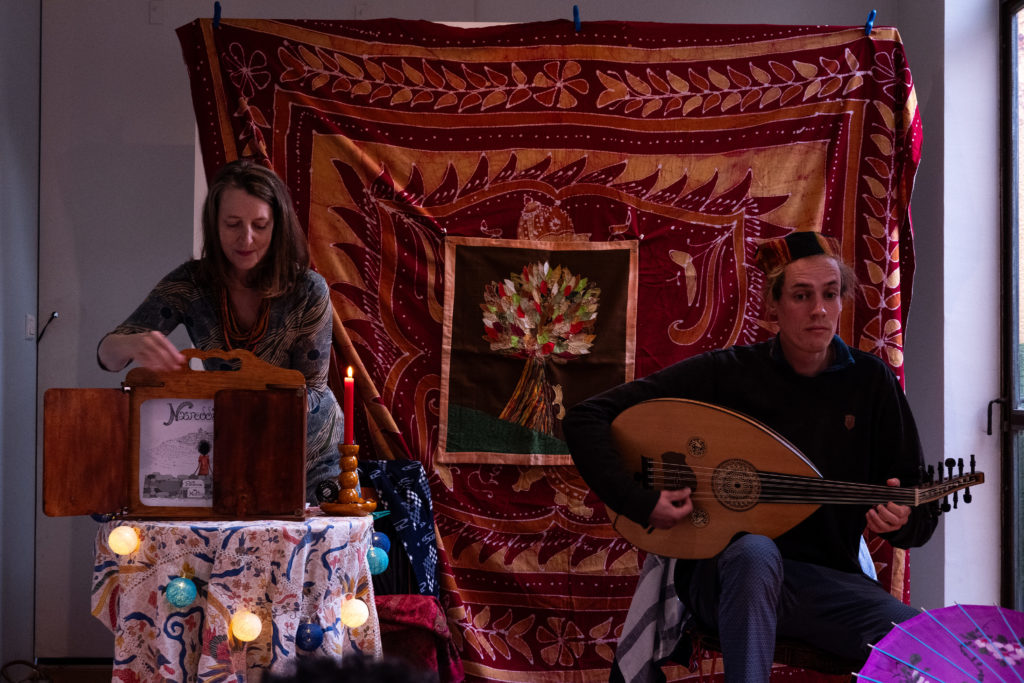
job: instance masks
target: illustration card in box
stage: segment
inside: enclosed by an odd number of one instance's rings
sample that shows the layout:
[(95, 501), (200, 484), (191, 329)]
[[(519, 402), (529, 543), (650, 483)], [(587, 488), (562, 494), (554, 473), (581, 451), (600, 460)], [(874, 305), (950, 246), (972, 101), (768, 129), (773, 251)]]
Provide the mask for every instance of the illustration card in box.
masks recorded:
[(214, 399), (163, 398), (147, 400), (141, 403), (139, 413), (139, 500), (144, 506), (209, 507), (213, 506), (213, 485)]

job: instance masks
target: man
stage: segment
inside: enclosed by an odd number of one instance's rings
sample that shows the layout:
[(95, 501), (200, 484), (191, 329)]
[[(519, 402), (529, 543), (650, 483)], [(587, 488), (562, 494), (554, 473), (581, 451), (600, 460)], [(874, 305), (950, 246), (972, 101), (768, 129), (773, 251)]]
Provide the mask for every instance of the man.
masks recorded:
[[(596, 494), (611, 508), (642, 525), (665, 529), (684, 521), (693, 509), (689, 489), (659, 491), (642, 487), (629, 476), (611, 443), (610, 424), (621, 411), (644, 400), (669, 397), (692, 399), (718, 405), (757, 419), (785, 437), (815, 464), (825, 479), (895, 486), (920, 484), (923, 461), (915, 423), (897, 378), (878, 357), (847, 347), (835, 334), (844, 300), (852, 299), (856, 280), (851, 269), (840, 260), (837, 241), (814, 232), (798, 232), (764, 243), (757, 251), (757, 265), (765, 272), (767, 313), (777, 322), (778, 335), (770, 341), (701, 354), (577, 404), (562, 424), (576, 466)], [(878, 506), (825, 505), (776, 539), (741, 533), (714, 559), (677, 562), (674, 584), (684, 604), (702, 624), (719, 631), (726, 682), (768, 682), (776, 636), (794, 638), (849, 659), (866, 659), (869, 647), (897, 623), (918, 614), (859, 571), (859, 542), (865, 526), (898, 547), (916, 547), (927, 541), (937, 524), (936, 506), (911, 508), (890, 502)]]

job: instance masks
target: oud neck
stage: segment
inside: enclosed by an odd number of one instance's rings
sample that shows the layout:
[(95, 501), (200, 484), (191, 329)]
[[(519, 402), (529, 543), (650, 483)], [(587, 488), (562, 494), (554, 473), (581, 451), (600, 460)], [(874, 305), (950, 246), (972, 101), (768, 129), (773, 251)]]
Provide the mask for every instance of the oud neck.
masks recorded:
[(840, 504), (863, 505), (875, 505), (890, 502), (913, 507), (939, 499), (953, 492), (980, 482), (976, 480), (975, 475), (965, 475), (917, 487), (893, 487), (882, 485), (861, 484), (770, 473), (760, 473), (761, 489), (759, 500), (764, 503)]

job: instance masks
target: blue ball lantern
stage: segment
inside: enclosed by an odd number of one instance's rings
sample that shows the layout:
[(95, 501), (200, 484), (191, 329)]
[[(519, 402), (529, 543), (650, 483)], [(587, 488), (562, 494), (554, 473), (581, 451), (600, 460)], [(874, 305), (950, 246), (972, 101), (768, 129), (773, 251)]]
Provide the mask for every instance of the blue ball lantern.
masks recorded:
[(308, 622), (304, 622), (298, 627), (295, 638), (295, 643), (298, 648), (307, 652), (316, 650), (321, 646), (324, 636), (323, 628), (318, 623)]
[(382, 532), (375, 531), (372, 536), (372, 543), (373, 547), (382, 549), (384, 553), (388, 553), (391, 546), (391, 542), (388, 536)]
[(387, 569), (389, 562), (388, 554), (382, 549), (378, 547), (373, 547), (368, 550), (367, 557), (371, 575), (379, 575)]
[(183, 608), (191, 604), (197, 596), (197, 589), (195, 583), (190, 579), (183, 577), (176, 577), (169, 582), (165, 590), (166, 599), (175, 607)]

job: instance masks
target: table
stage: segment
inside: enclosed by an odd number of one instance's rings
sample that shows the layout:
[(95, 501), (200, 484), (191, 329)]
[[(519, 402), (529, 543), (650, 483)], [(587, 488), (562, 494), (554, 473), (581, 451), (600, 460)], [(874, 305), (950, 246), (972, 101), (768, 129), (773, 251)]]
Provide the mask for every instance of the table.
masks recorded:
[[(307, 516), (304, 521), (117, 521), (102, 523), (96, 535), (91, 612), (115, 634), (114, 679), (156, 683), (164, 681), (238, 683), (259, 681), (257, 670), (285, 671), (287, 661), (298, 656), (342, 656), (357, 651), (379, 658), (382, 650), (367, 553), (372, 544), (372, 517)], [(231, 615), (241, 608), (259, 615), (264, 627), (258, 638), (246, 644), (228, 635)], [(114, 554), (107, 545), (108, 533), (119, 524), (128, 524), (139, 530), (141, 546), (127, 557)], [(175, 607), (163, 595), (169, 580), (181, 575), (192, 578), (198, 589), (198, 598), (186, 607)], [(345, 598), (360, 598), (370, 610), (365, 625), (349, 629), (340, 620), (340, 609)], [(311, 653), (296, 647), (295, 635), (303, 621), (317, 621), (324, 631), (323, 643)]]

